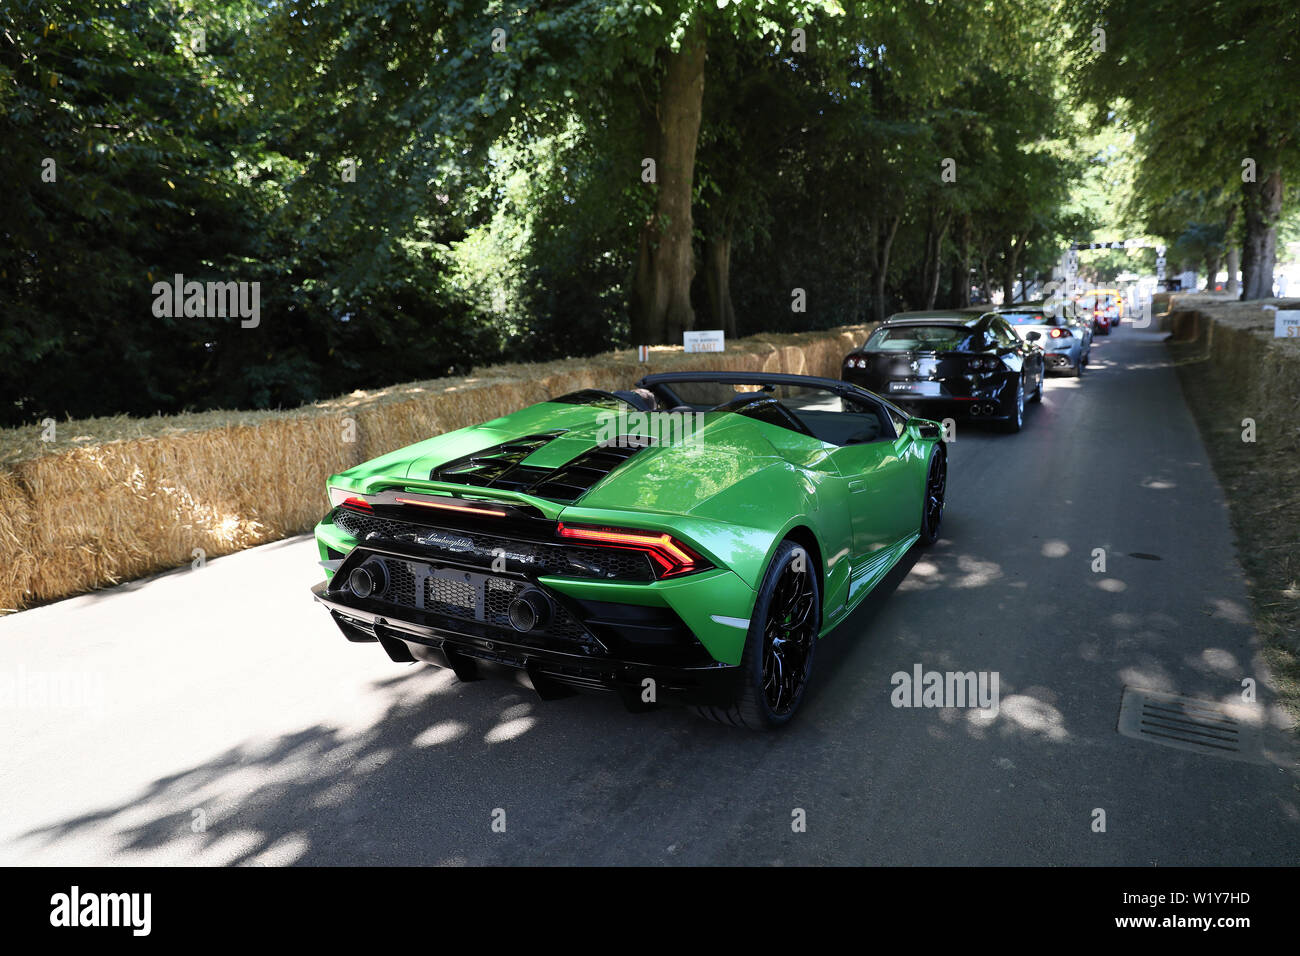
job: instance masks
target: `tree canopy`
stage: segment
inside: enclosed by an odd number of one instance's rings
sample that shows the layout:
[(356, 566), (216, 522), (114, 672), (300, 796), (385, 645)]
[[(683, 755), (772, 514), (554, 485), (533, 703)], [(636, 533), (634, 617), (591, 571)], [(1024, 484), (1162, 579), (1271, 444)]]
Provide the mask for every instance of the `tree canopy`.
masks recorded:
[(1175, 243), (1184, 257), (1209, 263), (1214, 271), (1226, 246), (1242, 245), (1243, 298), (1271, 296), (1278, 224), (1296, 208), (1285, 206), (1285, 185), (1300, 173), (1295, 146), (1300, 136), (1300, 7), (1284, 0), (1085, 0), (1068, 8), (1075, 31), (1083, 39), (1078, 48), (1079, 69), (1071, 75), (1077, 95), (1099, 113), (1118, 112), (1136, 131), (1135, 151), (1139, 173), (1127, 208), (1130, 220)]
[[(128, 0), (12, 0), (0, 12), (0, 172), (11, 189), (0, 224), (0, 359), (6, 366), (1, 425), (65, 416), (291, 405), (345, 391), (464, 371), (491, 361), (584, 354), (619, 346), (679, 341), (683, 329), (718, 327), (733, 335), (826, 327), (880, 318), (897, 309), (969, 305), (1047, 277), (1064, 246), (1109, 224), (1095, 169), (1120, 160), (1140, 165), (1127, 219), (1201, 260), (1223, 255), (1243, 228), (1250, 268), (1272, 274), (1266, 235), (1283, 215), (1281, 182), (1291, 174), (1297, 105), (1284, 83), (1262, 83), (1261, 54), (1295, 88), (1293, 51), (1295, 10), (1280, 2), (1211, 3), (1200, 18), (1168, 0), (836, 2), (698, 0), (436, 3), (421, 0)], [(157, 282), (257, 285), (259, 317), (156, 307)], [(1102, 131), (1125, 142), (1122, 158), (1092, 149)], [(1256, 189), (1236, 181), (1245, 155), (1258, 162)], [(1107, 53), (1092, 49), (1097, 24), (1107, 30)]]

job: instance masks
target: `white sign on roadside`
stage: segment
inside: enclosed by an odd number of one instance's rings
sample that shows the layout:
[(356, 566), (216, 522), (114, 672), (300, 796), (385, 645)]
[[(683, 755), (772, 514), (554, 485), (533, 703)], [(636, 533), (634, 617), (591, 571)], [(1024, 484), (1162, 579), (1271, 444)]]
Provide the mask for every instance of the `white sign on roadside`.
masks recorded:
[(687, 331), (683, 333), (684, 351), (688, 353), (697, 352), (723, 352), (725, 347), (723, 330), (704, 330), (702, 331)]
[(1265, 308), (1274, 311), (1274, 338), (1300, 338), (1300, 310), (1278, 310), (1274, 307), (1266, 306)]

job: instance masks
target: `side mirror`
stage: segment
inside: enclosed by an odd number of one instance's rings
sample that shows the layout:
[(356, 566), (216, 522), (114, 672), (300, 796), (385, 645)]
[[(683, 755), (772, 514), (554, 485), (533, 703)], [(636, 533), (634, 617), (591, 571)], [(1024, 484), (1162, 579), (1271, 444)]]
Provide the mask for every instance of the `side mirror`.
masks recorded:
[(1033, 342), (1038, 340), (1042, 337), (1040, 333), (1036, 331), (1030, 331), (1025, 335), (1026, 341)]
[(914, 429), (916, 433), (922, 437), (936, 439), (942, 437), (942, 427), (937, 423), (926, 419), (922, 419), (913, 417), (908, 420), (907, 427)]

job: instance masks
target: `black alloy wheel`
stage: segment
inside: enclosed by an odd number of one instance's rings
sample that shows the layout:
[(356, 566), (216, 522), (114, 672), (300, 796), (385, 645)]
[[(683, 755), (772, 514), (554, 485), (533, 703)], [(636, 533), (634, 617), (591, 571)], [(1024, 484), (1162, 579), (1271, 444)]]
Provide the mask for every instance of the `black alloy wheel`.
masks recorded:
[(946, 454), (941, 445), (937, 446), (932, 454), (927, 475), (919, 540), (922, 545), (929, 546), (938, 540), (945, 500), (947, 471), (946, 466)]
[(696, 706), (696, 713), (714, 721), (756, 730), (770, 730), (790, 722), (804, 699), (811, 673), (821, 622), (820, 578), (809, 551), (789, 538), (780, 544), (770, 563), (756, 601), (739, 667), (734, 699), (725, 706)]

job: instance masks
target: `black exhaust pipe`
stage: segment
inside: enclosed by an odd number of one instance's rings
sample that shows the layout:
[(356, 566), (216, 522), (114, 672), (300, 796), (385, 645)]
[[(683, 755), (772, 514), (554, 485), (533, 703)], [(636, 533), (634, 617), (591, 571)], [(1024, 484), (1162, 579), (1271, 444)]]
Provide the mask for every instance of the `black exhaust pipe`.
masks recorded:
[(551, 620), (552, 610), (550, 599), (541, 591), (529, 588), (523, 591), (512, 600), (508, 607), (509, 620), (514, 629), (521, 632), (527, 632), (539, 627), (543, 627)]
[(386, 567), (381, 560), (369, 560), (353, 570), (350, 574), (348, 580), (348, 587), (356, 597), (364, 599), (382, 594), (388, 587), (388, 576)]

